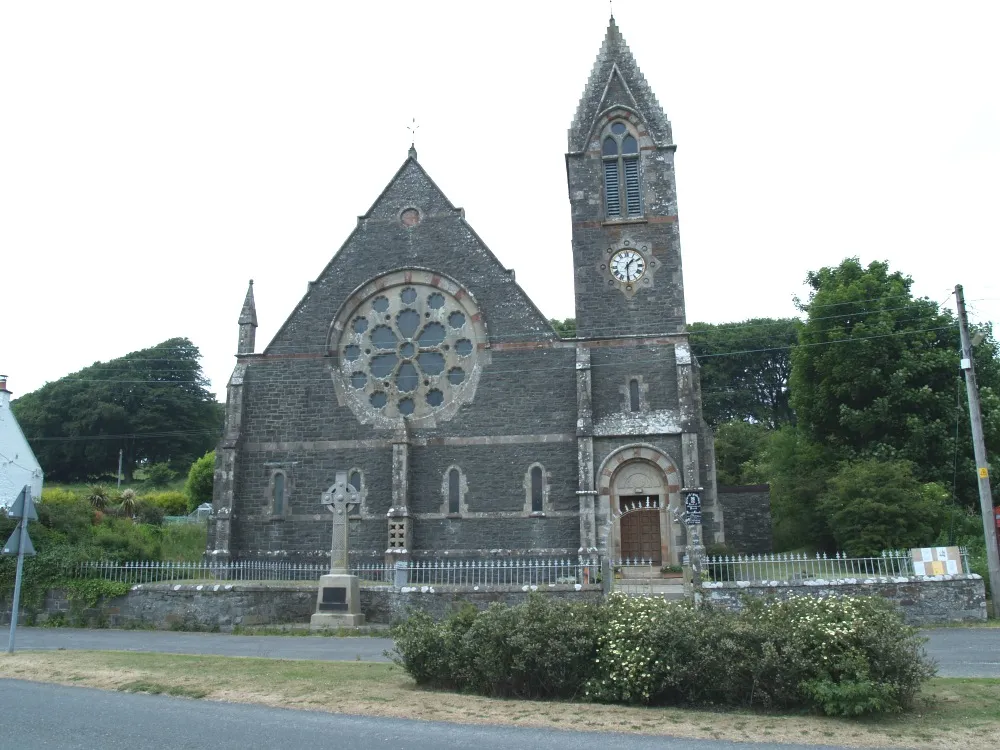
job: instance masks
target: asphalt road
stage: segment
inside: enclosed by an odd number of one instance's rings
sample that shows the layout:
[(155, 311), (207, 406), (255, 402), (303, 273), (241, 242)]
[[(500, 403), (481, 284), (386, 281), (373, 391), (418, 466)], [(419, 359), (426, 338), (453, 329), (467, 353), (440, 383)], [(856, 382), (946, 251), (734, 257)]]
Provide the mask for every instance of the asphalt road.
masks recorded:
[[(383, 638), (357, 637), (255, 636), (157, 631), (93, 630), (18, 627), (16, 645), (18, 650), (86, 649), (138, 651), (293, 659), (353, 661), (386, 661), (383, 651), (392, 648), (392, 640)], [(942, 628), (923, 631), (929, 640), (926, 646), (929, 655), (937, 661), (940, 677), (983, 677), (1000, 678), (1000, 628)], [(0, 646), (6, 643), (0, 630)]]
[(591, 733), (492, 726), (481, 726), (352, 716), (114, 692), (0, 679), (0, 704), (2, 711), (0, 750), (38, 750), (56, 748), (67, 750), (198, 750), (209, 747), (215, 750), (252, 750), (256, 748), (346, 748), (352, 750), (395, 748), (402, 750), (440, 750), (472, 748), (479, 750), (574, 750), (595, 745), (608, 750), (732, 750), (751, 747), (755, 750), (814, 750), (816, 746), (737, 743), (604, 733)]
[[(388, 661), (382, 652), (393, 647), (392, 639), (367, 637), (289, 636), (252, 636), (164, 631), (17, 627), (15, 650), (50, 650), (61, 649), (110, 650), (314, 660), (353, 661)], [(0, 646), (6, 645), (6, 627), (0, 631)]]
[(1000, 678), (1000, 628), (952, 628), (930, 629), (923, 631), (929, 640), (925, 646), (927, 652), (938, 664), (938, 674), (942, 677), (977, 677)]

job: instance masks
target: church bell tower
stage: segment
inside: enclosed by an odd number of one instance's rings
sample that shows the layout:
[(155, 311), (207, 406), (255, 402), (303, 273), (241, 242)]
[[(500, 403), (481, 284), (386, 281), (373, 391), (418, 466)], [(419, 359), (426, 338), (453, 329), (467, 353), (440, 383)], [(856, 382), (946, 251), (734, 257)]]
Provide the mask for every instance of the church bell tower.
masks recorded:
[(612, 18), (568, 135), (567, 172), (572, 219), (577, 335), (583, 337), (667, 334), (683, 331), (685, 316), (674, 168), (674, 151), (671, 126)]
[(581, 508), (581, 549), (598, 549), (612, 558), (650, 559), (655, 565), (679, 562), (687, 545), (704, 531), (706, 540), (723, 540), (722, 510), (716, 501), (713, 438), (703, 420), (697, 363), (692, 355), (685, 326), (685, 311), (671, 125), (612, 18), (568, 134), (567, 173), (571, 211), (577, 339), (578, 408), (577, 429)]

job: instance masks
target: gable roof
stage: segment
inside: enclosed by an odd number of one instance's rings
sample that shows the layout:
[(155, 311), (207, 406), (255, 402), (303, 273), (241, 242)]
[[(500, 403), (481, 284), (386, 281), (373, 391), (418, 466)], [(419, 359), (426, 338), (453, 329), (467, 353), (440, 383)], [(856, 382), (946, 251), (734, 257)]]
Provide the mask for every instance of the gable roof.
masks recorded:
[[(520, 312), (509, 319), (519, 318), (519, 327), (523, 335), (557, 339), (557, 334), (537, 306), (517, 284), (513, 276), (468, 223), (463, 209), (454, 205), (445, 195), (418, 161), (415, 149), (411, 148), (407, 158), (396, 172), (365, 214), (359, 216), (357, 225), (320, 273), (263, 351), (267, 355), (311, 347), (325, 350), (327, 327), (323, 328), (324, 339), (307, 344), (295, 330), (303, 320), (313, 315), (328, 315), (327, 322), (333, 318), (336, 306), (319, 313), (320, 299), (337, 301), (337, 305), (375, 277), (391, 271), (407, 268), (432, 268), (459, 279), (482, 304), (485, 312), (490, 306), (491, 295), (483, 288), (483, 284), (497, 287), (506, 304), (507, 312), (516, 307)], [(485, 263), (475, 265), (478, 284), (468, 280), (467, 275), (448, 268), (448, 264), (421, 255), (421, 247), (448, 242), (448, 235), (442, 227), (449, 225), (460, 228), (460, 245), (472, 246)], [(372, 264), (351, 263), (344, 259), (371, 253), (372, 244), (388, 239), (392, 248), (392, 232), (405, 233), (396, 237), (396, 255), (380, 255)], [(422, 229), (416, 229), (414, 235), (408, 235), (400, 220), (401, 214), (410, 208), (420, 211)], [(433, 235), (424, 235), (423, 241), (414, 239), (434, 225)]]
[(672, 136), (670, 123), (651, 88), (644, 77), (612, 16), (603, 42), (568, 133), (568, 152), (575, 153), (586, 150), (593, 126), (601, 113), (614, 106), (623, 106), (636, 112), (646, 123), (650, 136), (658, 146), (672, 145)]

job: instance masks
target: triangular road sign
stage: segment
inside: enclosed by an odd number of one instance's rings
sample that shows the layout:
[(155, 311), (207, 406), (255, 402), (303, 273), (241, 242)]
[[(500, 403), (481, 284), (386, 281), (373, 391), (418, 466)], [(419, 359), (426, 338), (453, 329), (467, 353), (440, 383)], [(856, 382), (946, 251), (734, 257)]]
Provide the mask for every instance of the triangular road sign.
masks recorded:
[[(8, 516), (12, 518), (22, 518), (26, 517), (29, 520), (37, 520), (38, 518), (33, 499), (28, 501), (28, 487), (25, 486), (20, 493), (8, 512)], [(27, 499), (27, 513), (24, 512)]]
[[(20, 550), (21, 529), (17, 526), (7, 541), (2, 550), (2, 555), (16, 555)], [(25, 542), (24, 555), (28, 556), (32, 556), (36, 554), (35, 549), (26, 531), (24, 537)]]

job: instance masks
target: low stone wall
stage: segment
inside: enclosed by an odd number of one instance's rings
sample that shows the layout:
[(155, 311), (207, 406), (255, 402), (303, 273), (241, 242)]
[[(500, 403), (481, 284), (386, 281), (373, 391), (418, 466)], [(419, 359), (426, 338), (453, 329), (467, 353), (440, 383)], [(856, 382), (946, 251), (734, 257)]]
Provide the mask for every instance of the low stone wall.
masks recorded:
[[(230, 632), (235, 627), (308, 623), (316, 606), (317, 584), (161, 584), (137, 585), (125, 596), (103, 600), (91, 608), (73, 606), (62, 589), (49, 591), (42, 606), (37, 612), (21, 611), (19, 624), (62, 624), (83, 627), (147, 628)], [(527, 587), (494, 588), (478, 591), (456, 590), (452, 587), (408, 587), (397, 591), (389, 587), (361, 588), (361, 608), (370, 624), (389, 624), (404, 617), (410, 608), (427, 612), (436, 618), (442, 618), (464, 601), (483, 609), (496, 601), (511, 605), (524, 601), (531, 589)], [(603, 597), (599, 586), (589, 586), (578, 592), (572, 585), (535, 588), (544, 595), (562, 599), (598, 601)], [(10, 601), (0, 603), (0, 624), (10, 624)]]
[[(40, 610), (31, 613), (21, 612), (20, 624), (62, 624), (83, 627), (147, 628), (229, 632), (235, 627), (308, 623), (315, 608), (317, 584), (234, 584), (205, 585), (185, 584), (146, 584), (134, 587), (127, 595), (105, 600), (90, 608), (73, 606), (62, 590), (49, 591)], [(882, 596), (898, 605), (908, 623), (917, 625), (986, 620), (985, 584), (979, 575), (785, 581), (761, 583), (703, 583), (702, 592), (706, 603), (739, 611), (746, 596), (788, 598), (792, 596)], [(387, 587), (361, 588), (361, 608), (371, 624), (389, 624), (403, 618), (410, 609), (421, 610), (440, 620), (465, 601), (483, 610), (494, 602), (513, 605), (523, 602), (531, 589), (524, 587), (491, 588), (487, 590), (459, 590), (449, 587), (409, 587), (398, 590)], [(574, 586), (537, 587), (538, 593), (557, 599), (598, 602), (604, 597), (600, 586)], [(10, 624), (10, 602), (0, 602), (0, 624)]]
[(703, 596), (708, 603), (738, 611), (744, 606), (746, 596), (786, 599), (795, 596), (882, 596), (898, 606), (908, 624), (917, 626), (953, 622), (985, 621), (987, 617), (984, 581), (978, 574), (946, 576), (874, 578), (827, 580), (775, 581), (763, 583), (729, 582), (709, 582), (702, 585)]
[[(315, 607), (317, 586), (220, 584), (216, 585), (171, 584), (145, 584), (136, 586), (124, 596), (101, 600), (93, 607), (74, 606), (66, 596), (66, 592), (58, 589), (49, 591), (40, 610), (33, 612), (21, 611), (19, 623), (46, 624), (56, 623), (85, 627), (143, 628), (230, 631), (236, 626), (262, 625), (307, 622)], [(6, 602), (0, 613), (0, 622), (10, 624), (10, 603)]]

